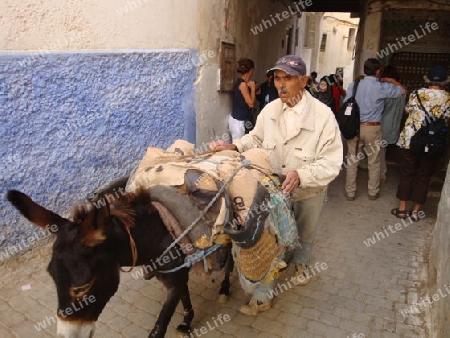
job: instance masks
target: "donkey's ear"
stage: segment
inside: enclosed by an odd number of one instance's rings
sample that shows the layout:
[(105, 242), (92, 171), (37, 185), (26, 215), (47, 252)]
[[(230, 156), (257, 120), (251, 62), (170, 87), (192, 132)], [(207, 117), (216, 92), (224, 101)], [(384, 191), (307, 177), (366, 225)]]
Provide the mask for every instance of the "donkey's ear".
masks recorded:
[(89, 247), (93, 247), (97, 245), (102, 243), (106, 239), (105, 230), (107, 222), (110, 216), (110, 208), (108, 203), (107, 203), (99, 208), (95, 206), (86, 217), (81, 224), (81, 235), (83, 244)]
[(14, 190), (10, 190), (7, 194), (7, 198), (20, 212), (23, 216), (36, 225), (42, 228), (49, 230), (51, 233), (56, 234), (57, 232), (68, 220), (48, 210), (34, 202), (31, 198), (24, 194), (18, 191)]

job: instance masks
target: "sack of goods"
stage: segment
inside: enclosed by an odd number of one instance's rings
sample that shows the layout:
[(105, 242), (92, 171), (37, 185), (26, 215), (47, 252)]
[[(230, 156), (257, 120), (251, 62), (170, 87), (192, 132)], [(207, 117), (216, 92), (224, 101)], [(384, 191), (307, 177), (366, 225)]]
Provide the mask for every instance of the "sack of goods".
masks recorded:
[(252, 283), (260, 283), (274, 278), (285, 265), (283, 261), (285, 253), (299, 245), (296, 225), (289, 201), (281, 192), (281, 182), (278, 176), (274, 175), (264, 149), (251, 149), (242, 153), (231, 151), (196, 153), (194, 145), (182, 140), (177, 140), (172, 146), (165, 150), (153, 147), (148, 148), (144, 157), (128, 181), (126, 190), (131, 192), (141, 189), (148, 189), (152, 198), (161, 208), (166, 209), (167, 219), (176, 219), (168, 225), (177, 238), (182, 232), (198, 251), (210, 248), (217, 244), (226, 245), (231, 241), (239, 273)]
[(352, 96), (346, 101), (344, 103), (340, 111), (336, 113), (336, 118), (342, 135), (345, 139), (349, 140), (359, 136), (360, 130), (360, 110), (355, 98), (359, 81), (356, 81), (354, 85)]
[(420, 107), (425, 113), (425, 118), (420, 127), (411, 138), (410, 143), (410, 149), (413, 154), (417, 156), (424, 154), (435, 157), (443, 155), (445, 151), (447, 140), (447, 126), (443, 114), (440, 118), (430, 115), (423, 106), (417, 91), (415, 91)]

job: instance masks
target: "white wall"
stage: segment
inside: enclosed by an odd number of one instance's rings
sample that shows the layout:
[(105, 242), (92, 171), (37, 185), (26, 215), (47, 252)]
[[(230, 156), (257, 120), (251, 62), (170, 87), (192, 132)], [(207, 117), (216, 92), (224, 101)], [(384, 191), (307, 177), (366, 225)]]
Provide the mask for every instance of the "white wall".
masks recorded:
[(299, 54), (305, 62), (307, 67), (307, 74), (309, 74), (313, 71), (317, 71), (319, 63), (319, 54), (320, 36), (322, 17), (324, 13), (319, 13), (310, 12), (306, 13), (303, 13), (300, 24), (301, 29), (300, 34), (302, 38), (301, 49)]
[(21, 51), (49, 49), (54, 50), (105, 49), (190, 48), (198, 46), (198, 35), (191, 33), (197, 30), (198, 21), (197, 0), (171, 0), (167, 1), (145, 0), (48, 0), (44, 1), (32, 0), (17, 1), (13, 0), (2, 0), (0, 7), (2, 18), (0, 22), (0, 50)]
[(327, 34), (326, 48), (324, 52), (319, 52), (319, 64), (318, 69), (319, 77), (335, 73), (337, 67), (344, 67), (344, 88), (353, 80), (353, 65), (354, 63), (352, 59), (353, 49), (348, 50), (349, 33), (349, 29), (352, 28), (356, 30), (358, 27), (359, 19), (355, 18), (350, 18), (350, 13), (325, 13), (322, 20), (321, 31), (319, 37), (319, 49), (322, 36), (322, 34)]

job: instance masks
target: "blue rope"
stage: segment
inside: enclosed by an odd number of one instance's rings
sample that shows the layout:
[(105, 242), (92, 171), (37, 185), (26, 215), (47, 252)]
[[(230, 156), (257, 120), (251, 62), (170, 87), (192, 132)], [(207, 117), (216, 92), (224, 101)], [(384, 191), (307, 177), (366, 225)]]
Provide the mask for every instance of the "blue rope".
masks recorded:
[(183, 264), (175, 268), (167, 270), (159, 270), (156, 272), (161, 273), (171, 273), (179, 270), (186, 267), (190, 267), (194, 265), (196, 263), (202, 260), (204, 260), (205, 266), (205, 272), (207, 272), (208, 271), (206, 262), (205, 258), (210, 255), (222, 246), (218, 243), (217, 243), (212, 246), (208, 248), (205, 250), (200, 250), (190, 255), (186, 256)]

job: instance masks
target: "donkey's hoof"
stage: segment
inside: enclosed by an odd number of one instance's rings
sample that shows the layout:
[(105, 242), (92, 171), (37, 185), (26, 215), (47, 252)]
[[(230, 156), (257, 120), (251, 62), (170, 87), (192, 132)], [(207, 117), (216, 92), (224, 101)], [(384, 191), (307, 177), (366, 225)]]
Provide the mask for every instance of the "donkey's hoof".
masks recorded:
[(229, 295), (221, 294), (220, 293), (218, 300), (218, 302), (223, 304), (227, 303), (229, 299)]
[(177, 331), (184, 333), (191, 333), (192, 331), (190, 327), (190, 325), (183, 323), (177, 326)]

